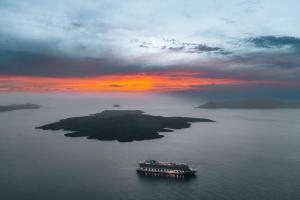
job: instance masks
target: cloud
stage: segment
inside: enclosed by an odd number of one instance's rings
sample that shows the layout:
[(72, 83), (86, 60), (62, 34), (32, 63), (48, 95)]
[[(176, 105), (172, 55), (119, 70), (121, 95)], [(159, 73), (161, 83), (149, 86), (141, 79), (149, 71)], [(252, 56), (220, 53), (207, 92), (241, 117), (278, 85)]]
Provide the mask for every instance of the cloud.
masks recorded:
[(219, 47), (212, 47), (208, 46), (205, 44), (196, 44), (198, 45), (194, 45), (196, 46), (192, 48), (196, 51), (204, 52), (207, 51), (205, 52), (209, 51), (207, 52), (214, 51), (218, 51), (222, 49)]
[[(271, 3), (265, 0), (229, 1), (201, 1), (192, 0), (188, 2), (179, 0), (153, 1), (142, 1), (132, 0), (128, 1), (66, 0), (56, 0), (48, 1), (34, 0), (22, 1), (0, 0), (0, 76), (86, 77), (114, 74), (162, 73), (168, 71), (184, 70), (198, 72), (192, 77), (199, 78), (223, 78), (245, 80), (250, 82), (263, 80), (297, 84), (300, 78), (300, 44), (299, 31), (295, 23), (300, 20), (298, 1), (288, 1), (284, 4), (277, 1)], [(250, 33), (250, 37), (244, 33)]]
[(178, 47), (168, 47), (168, 50), (176, 52), (181, 52), (186, 48), (184, 46), (180, 46)]
[(247, 39), (246, 41), (249, 43), (251, 43), (257, 47), (264, 48), (281, 48), (285, 47), (295, 51), (300, 52), (300, 38), (288, 36), (274, 36), (270, 35), (268, 36), (252, 37)]
[[(168, 50), (173, 52), (184, 53), (197, 53), (214, 52), (219, 53), (224, 52), (222, 48), (221, 47), (211, 46), (204, 44), (192, 42), (181, 42), (175, 39), (164, 39), (159, 43), (161, 43), (159, 47), (157, 44), (153, 44), (150, 42), (148, 42), (144, 41), (139, 44), (139, 47), (144, 48), (162, 50)], [(138, 40), (136, 40), (132, 43), (137, 42), (141, 42)]]
[[(106, 53), (98, 56), (74, 55), (59, 49), (60, 43), (40, 41), (32, 41), (17, 39), (10, 40), (6, 39), (0, 41), (0, 75), (7, 75), (47, 76), (61, 77), (80, 77), (107, 74), (137, 73), (144, 72), (159, 72), (185, 69), (204, 73), (203, 77), (210, 78), (220, 78), (224, 77), (233, 79), (258, 80), (287, 80), (294, 81), (300, 79), (300, 59), (298, 55), (294, 50), (298, 44), (297, 38), (289, 39), (288, 36), (283, 37), (278, 41), (276, 36), (269, 36), (267, 41), (265, 37), (255, 37), (248, 39), (239, 50), (226, 49), (195, 43), (180, 42), (174, 39), (169, 41), (175, 45), (160, 49), (156, 55), (151, 54), (147, 55), (124, 57), (122, 55)], [(195, 47), (197, 52), (214, 53), (209, 56), (203, 56), (185, 57), (181, 60), (174, 60), (177, 62), (166, 63), (159, 60), (168, 58), (168, 52), (183, 53), (189, 54)], [(245, 51), (250, 40), (258, 50)], [(275, 46), (287, 45), (291, 46), (288, 51), (275, 48)], [(268, 47), (262, 48), (260, 42), (256, 42), (262, 39), (267, 42)], [(144, 42), (141, 44), (152, 46), (153, 42)], [(219, 53), (232, 51), (232, 54), (227, 54), (217, 55)]]
[(41, 53), (18, 51), (0, 51), (0, 75), (17, 75), (42, 76), (77, 77), (88, 76), (92, 76), (101, 74), (118, 73), (122, 73), (137, 72), (141, 70), (143, 64), (138, 62), (130, 62), (126, 60), (118, 59), (112, 59), (108, 57), (100, 58), (78, 57), (74, 57), (41, 52)]

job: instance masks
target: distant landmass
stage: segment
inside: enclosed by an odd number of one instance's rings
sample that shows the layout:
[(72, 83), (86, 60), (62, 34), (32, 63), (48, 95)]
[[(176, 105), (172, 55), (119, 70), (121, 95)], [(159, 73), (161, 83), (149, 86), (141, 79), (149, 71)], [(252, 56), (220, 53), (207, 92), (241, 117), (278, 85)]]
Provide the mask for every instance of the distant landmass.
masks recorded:
[(122, 107), (118, 104), (114, 104), (113, 107)]
[(33, 104), (14, 104), (10, 105), (0, 106), (0, 112), (5, 112), (17, 110), (26, 109), (39, 109), (40, 107), (39, 105)]
[(88, 139), (109, 140), (116, 140), (122, 142), (146, 140), (154, 139), (164, 137), (157, 132), (171, 132), (175, 129), (189, 128), (191, 126), (191, 122), (214, 122), (213, 120), (200, 118), (180, 117), (172, 117), (154, 116), (146, 114), (142, 111), (138, 110), (107, 110), (100, 113), (81, 117), (74, 117), (61, 120), (57, 122), (38, 127), (38, 129), (49, 130), (66, 130), (72, 132), (65, 134), (65, 136), (72, 137), (87, 137)]
[(230, 100), (226, 101), (211, 101), (202, 105), (198, 106), (197, 108), (217, 109), (219, 108), (238, 109), (272, 109), (291, 108), (300, 108), (300, 102), (289, 101), (269, 100)]

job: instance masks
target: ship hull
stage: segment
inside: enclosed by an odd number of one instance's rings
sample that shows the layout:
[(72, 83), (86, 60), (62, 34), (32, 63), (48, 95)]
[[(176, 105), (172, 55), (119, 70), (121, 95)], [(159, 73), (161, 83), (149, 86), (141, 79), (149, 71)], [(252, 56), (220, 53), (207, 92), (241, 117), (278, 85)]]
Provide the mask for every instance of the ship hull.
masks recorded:
[(143, 174), (145, 173), (150, 174), (154, 174), (169, 175), (173, 175), (188, 176), (194, 176), (196, 172), (196, 170), (186, 171), (182, 172), (170, 171), (158, 171), (146, 170), (141, 168), (137, 168), (136, 172)]

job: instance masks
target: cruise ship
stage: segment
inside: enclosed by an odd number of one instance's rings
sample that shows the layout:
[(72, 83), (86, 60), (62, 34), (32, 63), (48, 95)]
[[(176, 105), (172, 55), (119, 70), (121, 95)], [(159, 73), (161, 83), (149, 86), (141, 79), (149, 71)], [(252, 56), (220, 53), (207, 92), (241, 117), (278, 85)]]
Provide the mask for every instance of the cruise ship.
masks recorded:
[(194, 175), (197, 170), (195, 169), (190, 168), (187, 164), (183, 163), (163, 162), (162, 162), (155, 160), (147, 160), (139, 162), (139, 167), (137, 168), (137, 172), (142, 173), (153, 173), (157, 174), (174, 175), (184, 175), (182, 176), (190, 175)]

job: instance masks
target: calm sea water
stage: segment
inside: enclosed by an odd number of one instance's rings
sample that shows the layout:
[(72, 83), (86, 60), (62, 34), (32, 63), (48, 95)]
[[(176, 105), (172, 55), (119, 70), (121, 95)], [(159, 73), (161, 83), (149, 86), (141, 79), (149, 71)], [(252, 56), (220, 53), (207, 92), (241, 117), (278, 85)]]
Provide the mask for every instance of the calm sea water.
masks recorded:
[[(41, 94), (9, 93), (11, 94), (0, 94), (0, 104), (19, 103), (37, 103), (43, 107), (38, 110), (22, 110), (10, 112), (0, 113), (0, 199), (7, 200), (17, 199), (40, 200), (66, 199), (79, 200), (107, 199), (162, 200), (168, 199), (179, 200), (183, 199), (266, 200), (295, 200), (300, 198), (300, 110), (285, 109), (279, 110), (229, 110), (225, 109), (217, 110), (195, 109), (197, 102), (164, 95), (134, 94), (129, 95), (115, 93), (111, 94), (96, 93)], [(112, 109), (112, 104), (120, 104), (122, 109), (140, 109), (152, 115), (202, 117), (213, 119), (217, 123), (194, 123), (191, 128), (179, 130), (172, 133), (166, 133), (164, 138), (155, 140), (125, 143), (121, 143), (114, 141), (106, 141), (88, 140), (84, 138), (69, 138), (63, 136), (63, 131), (50, 131), (36, 130), (34, 127), (46, 124), (67, 117), (85, 115), (99, 112), (106, 109)], [(135, 171), (138, 161), (145, 159), (155, 159), (169, 161), (187, 162), (192, 166), (198, 168), (197, 177), (189, 179), (138, 176)]]

